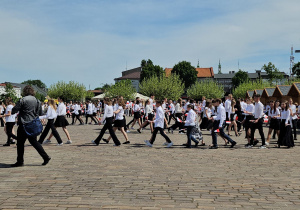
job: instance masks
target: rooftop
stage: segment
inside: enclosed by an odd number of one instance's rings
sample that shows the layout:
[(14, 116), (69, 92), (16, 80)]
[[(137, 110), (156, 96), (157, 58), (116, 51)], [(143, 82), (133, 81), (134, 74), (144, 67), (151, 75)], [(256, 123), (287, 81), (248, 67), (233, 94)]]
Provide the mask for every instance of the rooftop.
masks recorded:
[[(197, 78), (210, 78), (214, 77), (215, 73), (214, 75), (213, 67), (208, 67), (210, 68), (195, 68), (197, 72)], [(167, 76), (169, 76), (171, 74), (172, 68), (165, 68), (166, 77)]]

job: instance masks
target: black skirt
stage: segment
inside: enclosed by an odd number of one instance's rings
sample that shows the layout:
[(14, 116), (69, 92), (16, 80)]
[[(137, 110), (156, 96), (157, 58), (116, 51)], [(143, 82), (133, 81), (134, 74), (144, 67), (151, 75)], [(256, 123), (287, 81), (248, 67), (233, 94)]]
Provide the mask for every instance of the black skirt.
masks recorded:
[(202, 121), (200, 125), (200, 129), (207, 129), (208, 124), (208, 120), (209, 121), (207, 117), (203, 117)]
[(278, 145), (283, 146), (294, 147), (294, 142), (292, 132), (291, 125), (287, 125), (287, 127), (285, 124), (285, 120), (281, 120), (280, 127), (280, 133), (278, 141)]
[(66, 120), (65, 116), (57, 116), (57, 118), (54, 124), (56, 128), (57, 127), (65, 127), (69, 125), (68, 121)]
[(271, 118), (269, 126), (269, 128), (276, 130), (280, 130), (280, 120), (278, 119)]
[(244, 124), (245, 128), (247, 128), (247, 129), (251, 127), (252, 123), (252, 122), (249, 121), (254, 119), (255, 118), (251, 115), (246, 115), (246, 118)]
[(236, 113), (231, 113), (230, 116), (230, 120), (231, 122), (236, 120), (234, 118), (235, 114)]
[(114, 123), (113, 127), (125, 127), (124, 120), (124, 119), (120, 120), (115, 120)]
[(134, 119), (139, 119), (141, 117), (140, 112), (134, 112)]

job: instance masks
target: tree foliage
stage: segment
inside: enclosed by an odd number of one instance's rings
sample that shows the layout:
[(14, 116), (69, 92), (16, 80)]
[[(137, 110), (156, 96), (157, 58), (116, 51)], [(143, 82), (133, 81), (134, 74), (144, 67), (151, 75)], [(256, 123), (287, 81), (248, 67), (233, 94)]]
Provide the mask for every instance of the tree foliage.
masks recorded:
[(247, 72), (243, 71), (240, 69), (235, 75), (232, 79), (233, 87), (235, 88), (239, 86), (241, 84), (249, 81), (249, 77)]
[(134, 99), (135, 93), (136, 95), (136, 90), (132, 85), (132, 84), (130, 80), (121, 80), (121, 81), (116, 83), (106, 90), (105, 95), (106, 96), (111, 98), (123, 96), (123, 98), (127, 100)]
[(197, 78), (197, 72), (195, 68), (195, 67), (192, 66), (190, 62), (184, 61), (182, 61), (180, 62), (174, 66), (171, 74), (175, 74), (179, 75), (183, 82), (184, 82), (185, 86), (185, 88), (187, 88), (194, 84), (196, 82)]
[(43, 94), (36, 92), (35, 97), (39, 100), (43, 102), (43, 100), (44, 102), (46, 98), (45, 97)]
[(277, 85), (277, 81), (283, 79), (283, 75), (275, 66), (275, 65), (270, 62), (269, 61), (268, 65), (264, 64), (262, 68), (262, 70), (265, 70), (268, 75), (269, 79), (270, 86), (271, 84), (272, 86), (274, 79)]
[(153, 93), (154, 94), (156, 99), (159, 100), (163, 100), (165, 97), (169, 99), (176, 100), (181, 97), (181, 96), (184, 92), (184, 84), (180, 78), (180, 76), (175, 74), (171, 74), (169, 77), (163, 76), (153, 76), (148, 79), (141, 82), (139, 86), (140, 88), (140, 92), (145, 95), (148, 96)]
[(113, 85), (111, 85), (107, 83), (105, 84), (100, 87), (95, 88), (94, 90), (102, 90), (104, 92), (112, 86)]
[(224, 95), (224, 89), (222, 85), (218, 85), (215, 81), (208, 79), (209, 80), (199, 81), (198, 81), (190, 87), (187, 91), (187, 96), (194, 99), (199, 100), (201, 100), (203, 96), (204, 96), (211, 99), (214, 98), (222, 98)]
[(261, 80), (258, 80), (254, 81), (249, 81), (241, 84), (233, 90), (233, 94), (234, 98), (245, 98), (246, 94), (247, 91), (252, 90), (259, 89), (263, 89), (267, 87), (274, 87), (274, 85), (270, 85), (270, 84)]
[(44, 83), (40, 80), (27, 80), (23, 82), (20, 84), (34, 85), (40, 88), (45, 89), (46, 87), (45, 83)]
[(59, 98), (57, 97), (62, 96), (67, 100), (71, 100), (82, 101), (88, 95), (88, 91), (87, 91), (85, 86), (84, 85), (74, 81), (69, 81), (71, 82), (67, 83), (63, 81), (59, 81), (58, 83), (52, 84), (48, 90), (48, 95), (52, 98)]
[(0, 100), (4, 101), (6, 99), (10, 99), (14, 102), (17, 102), (18, 99), (17, 94), (13, 87), (10, 83), (6, 83), (5, 90), (5, 94), (1, 94), (0, 99)]
[(295, 64), (292, 69), (292, 75), (296, 75), (297, 78), (300, 78), (300, 62), (299, 62)]
[(164, 71), (163, 68), (158, 65), (153, 65), (153, 63), (149, 58), (148, 61), (144, 60), (141, 61), (142, 72), (141, 73), (140, 77), (140, 81), (142, 81), (146, 79), (148, 79), (153, 76), (162, 76), (164, 75)]

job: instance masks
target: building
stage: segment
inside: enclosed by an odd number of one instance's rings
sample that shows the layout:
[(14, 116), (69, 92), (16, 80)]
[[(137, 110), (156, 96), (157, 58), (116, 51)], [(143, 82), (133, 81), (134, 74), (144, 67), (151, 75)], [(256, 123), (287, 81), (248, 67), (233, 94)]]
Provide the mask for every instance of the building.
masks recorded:
[[(16, 93), (16, 97), (19, 98), (21, 98), (21, 88), (13, 85), (12, 83), (13, 87), (13, 89), (14, 89)], [(6, 83), (1, 83), (0, 86), (0, 95), (6, 94), (5, 87), (6, 89)]]
[(132, 86), (136, 89), (137, 93), (139, 90), (140, 74), (141, 76), (142, 67), (138, 67), (133, 69), (127, 70), (122, 72), (122, 77), (117, 78), (113, 79), (115, 80), (115, 83), (119, 82), (123, 80), (130, 80), (132, 84)]
[[(197, 72), (197, 79), (198, 81), (202, 81), (206, 79), (213, 79), (215, 74), (214, 75), (213, 67), (209, 67), (207, 68), (195, 68)], [(167, 77), (171, 74), (172, 68), (165, 68), (165, 73)]]
[[(234, 71), (229, 71), (229, 73), (227, 74), (215, 74), (214, 77), (215, 81), (222, 85), (223, 85), (225, 93), (226, 92), (231, 93), (233, 89), (233, 87), (232, 78), (235, 76), (236, 72)], [(267, 73), (260, 70), (255, 70), (255, 73), (248, 73), (248, 75), (249, 79), (253, 81), (258, 79), (262, 79), (264, 81), (268, 81), (269, 78)], [(289, 76), (283, 72), (280, 72), (283, 74), (284, 78), (283, 80), (279, 81), (279, 85), (284, 83), (288, 78)]]

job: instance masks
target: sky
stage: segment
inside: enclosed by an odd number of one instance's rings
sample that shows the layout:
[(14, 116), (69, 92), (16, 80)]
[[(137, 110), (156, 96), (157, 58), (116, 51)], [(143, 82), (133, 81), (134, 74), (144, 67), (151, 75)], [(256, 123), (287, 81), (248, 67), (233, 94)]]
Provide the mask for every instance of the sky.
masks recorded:
[[(81, 0), (0, 0), (0, 82), (22, 82), (29, 79), (39, 79), (49, 86), (59, 81), (76, 81), (83, 84), (89, 89), (99, 87), (106, 83), (113, 84), (115, 78), (120, 77), (123, 70), (139, 67), (142, 59), (151, 59), (155, 65), (159, 65), (164, 68), (171, 68), (180, 61), (188, 61), (196, 67), (199, 59), (199, 67), (213, 67), (215, 73), (218, 73), (218, 63), (220, 58), (223, 73), (238, 70), (238, 63), (240, 69), (250, 72), (260, 69), (265, 64), (272, 62), (281, 71), (289, 73), (291, 46), (300, 50), (300, 19), (299, 15), (300, 1), (295, 0), (198, 0)], [(300, 54), (295, 54), (295, 63), (300, 61)]]

